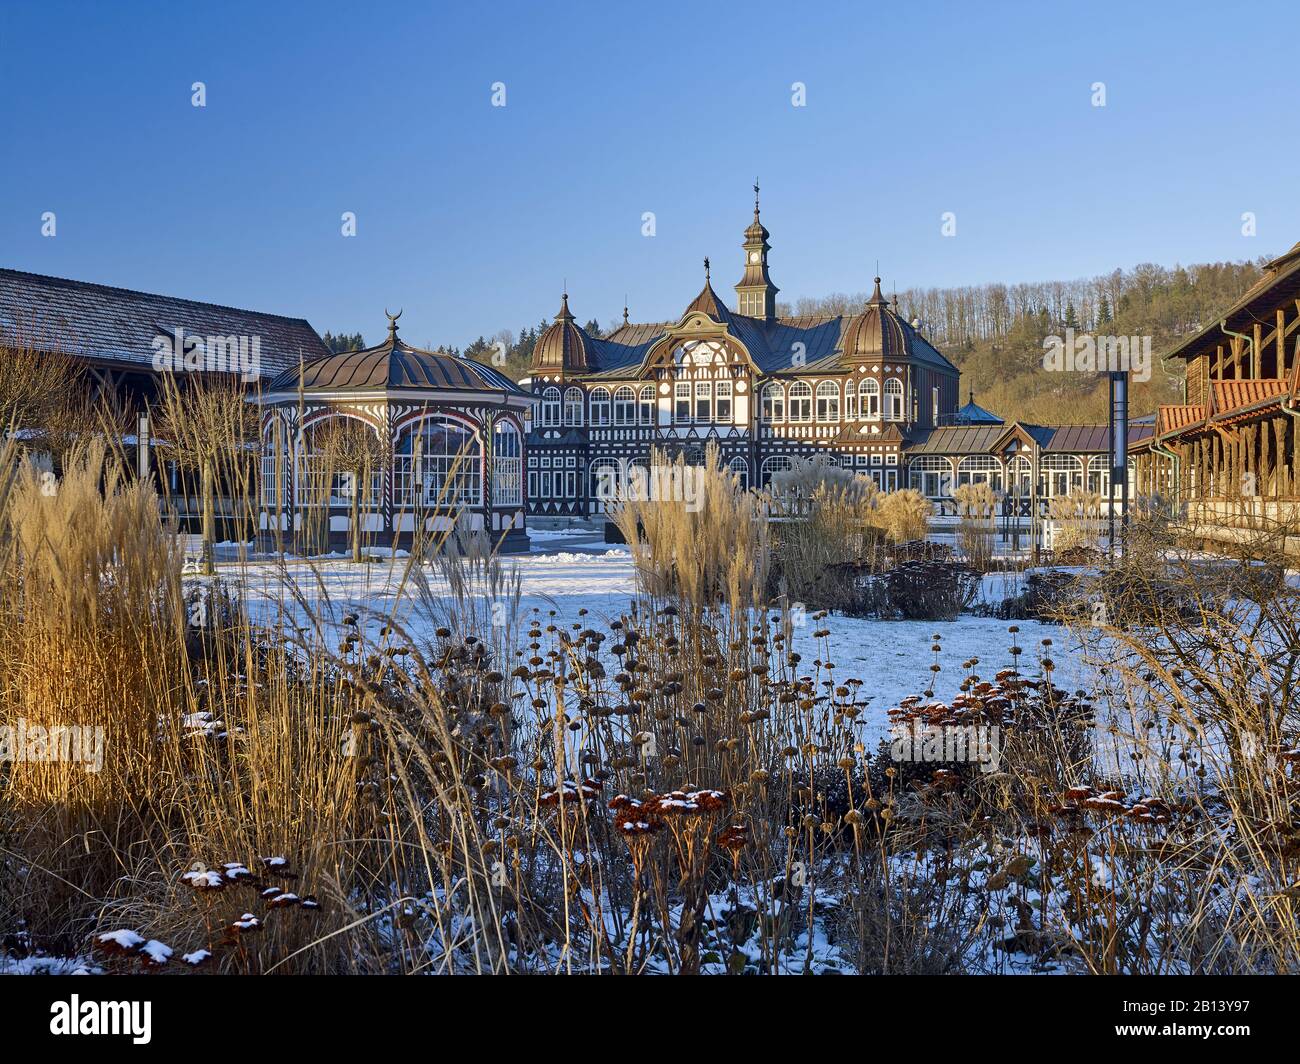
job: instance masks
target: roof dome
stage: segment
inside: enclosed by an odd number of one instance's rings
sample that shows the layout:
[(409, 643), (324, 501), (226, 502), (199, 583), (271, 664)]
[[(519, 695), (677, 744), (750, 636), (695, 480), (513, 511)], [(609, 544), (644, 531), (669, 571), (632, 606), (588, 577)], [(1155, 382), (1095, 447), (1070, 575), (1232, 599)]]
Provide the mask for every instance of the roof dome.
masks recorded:
[(525, 395), (509, 377), (481, 363), (442, 352), (431, 352), (410, 347), (398, 338), (396, 321), (400, 314), (390, 316), (389, 335), (385, 342), (367, 349), (330, 354), (294, 366), (275, 377), (268, 388), (268, 392), (327, 392), (340, 391), (385, 392), (396, 389), (504, 392)]
[(910, 329), (891, 308), (883, 296), (880, 287), (881, 279), (876, 276), (874, 291), (863, 312), (849, 319), (842, 337), (842, 350), (846, 358), (881, 356), (886, 359), (907, 357), (911, 352)]
[(537, 340), (533, 350), (531, 366), (534, 370), (553, 370), (584, 371), (588, 368), (587, 347), (587, 335), (581, 327), (576, 325), (567, 303), (567, 292), (562, 295), (562, 305), (553, 322)]

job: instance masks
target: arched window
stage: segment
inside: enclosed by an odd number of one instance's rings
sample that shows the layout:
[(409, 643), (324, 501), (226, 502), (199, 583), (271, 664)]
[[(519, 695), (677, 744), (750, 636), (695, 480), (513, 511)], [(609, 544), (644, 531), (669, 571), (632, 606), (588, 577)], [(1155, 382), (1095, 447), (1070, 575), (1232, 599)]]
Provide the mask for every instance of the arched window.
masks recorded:
[(872, 378), (865, 378), (858, 386), (859, 397), (860, 415), (864, 420), (880, 420), (880, 389), (878, 381)]
[(812, 420), (812, 388), (807, 382), (799, 381), (791, 386), (789, 393), (789, 419), (793, 422), (808, 422)]
[(816, 391), (816, 418), (818, 422), (839, 422), (840, 389), (838, 382), (824, 381), (818, 384)]
[(791, 457), (787, 455), (773, 455), (763, 460), (760, 470), (761, 478), (763, 486), (769, 484), (773, 474), (790, 470), (793, 465)]
[(960, 460), (957, 472), (957, 486), (984, 481), (988, 482), (995, 491), (1002, 490), (1002, 463), (997, 457), (989, 455), (970, 455)]
[(493, 505), (504, 506), (521, 505), (523, 501), (522, 470), (522, 443), (520, 434), (514, 424), (504, 419), (498, 419), (495, 424), (493, 436), (492, 464), (493, 476)]
[(639, 412), (639, 422), (643, 425), (653, 425), (655, 421), (656, 407), (654, 386), (646, 385), (640, 389), (638, 402)]
[(1110, 457), (1106, 455), (1094, 455), (1088, 461), (1088, 469), (1087, 486), (1088, 490), (1102, 495), (1106, 497), (1110, 497)]
[(785, 422), (785, 392), (783, 386), (777, 383), (769, 383), (763, 388), (761, 396), (761, 416), (763, 421), (769, 423)]
[(300, 438), (296, 501), (305, 506), (351, 507), (359, 475), (363, 480), (360, 503), (363, 508), (374, 511), (382, 498), (384, 470), (378, 440), (371, 425), (357, 418), (338, 414), (321, 418), (308, 425)]
[(541, 426), (550, 427), (561, 425), (561, 394), (559, 389), (555, 387), (548, 387), (542, 392), (541, 415)]
[(739, 485), (742, 490), (748, 488), (749, 484), (749, 464), (746, 458), (742, 457), (737, 457), (730, 460), (728, 466), (729, 470), (737, 476)]
[(610, 394), (607, 388), (599, 387), (590, 392), (590, 424), (594, 426), (603, 426), (610, 424)]
[(285, 443), (286, 432), (283, 420), (275, 415), (266, 426), (262, 436), (261, 451), (261, 498), (263, 507), (268, 510), (277, 510), (285, 504), (286, 473), (289, 468)]
[(1084, 473), (1081, 459), (1073, 455), (1054, 453), (1043, 455), (1040, 459), (1040, 495), (1049, 496), (1064, 495), (1073, 490), (1081, 490), (1084, 482)]
[(617, 500), (622, 491), (624, 476), (622, 463), (618, 459), (606, 458), (592, 460), (589, 469), (589, 497), (593, 509), (597, 512), (602, 512), (612, 503)]
[(564, 394), (563, 422), (565, 426), (581, 426), (583, 422), (583, 394), (581, 389), (577, 387), (569, 387)]
[(936, 455), (924, 455), (913, 459), (909, 466), (910, 474), (910, 486), (928, 498), (941, 498), (950, 496), (952, 489), (952, 467), (949, 458)]
[(1018, 454), (1007, 460), (1007, 490), (1009, 494), (1021, 496), (1028, 496), (1032, 494), (1032, 463), (1028, 455)]
[(890, 378), (885, 382), (883, 391), (884, 403), (884, 416), (886, 420), (898, 421), (903, 420), (903, 404), (904, 390), (901, 381), (896, 378)]
[(615, 425), (628, 425), (635, 424), (636, 416), (636, 401), (635, 394), (632, 388), (626, 385), (616, 388), (613, 397), (613, 420)]
[(845, 420), (857, 420), (858, 416), (858, 390), (851, 379), (845, 384), (844, 402), (845, 400)]
[(418, 421), (400, 437), (394, 453), (394, 498), (397, 505), (444, 508), (482, 505), (482, 447), (475, 433), (466, 424), (435, 414)]

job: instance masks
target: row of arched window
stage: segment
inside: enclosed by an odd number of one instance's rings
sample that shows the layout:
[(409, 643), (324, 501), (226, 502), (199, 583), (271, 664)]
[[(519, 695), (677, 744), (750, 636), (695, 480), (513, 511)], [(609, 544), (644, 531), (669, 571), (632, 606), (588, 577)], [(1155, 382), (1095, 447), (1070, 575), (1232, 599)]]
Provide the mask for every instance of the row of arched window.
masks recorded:
[[(653, 425), (656, 420), (655, 389), (653, 385), (644, 385), (637, 389), (626, 385), (612, 389), (597, 386), (590, 393), (590, 424), (596, 426), (611, 425)], [(562, 391), (556, 387), (548, 387), (542, 392), (538, 415), (541, 427), (580, 426), (584, 425), (584, 398), (582, 388), (570, 387)]]
[[(982, 481), (987, 482), (996, 491), (1019, 495), (1030, 495), (1033, 481), (1033, 465), (1028, 455), (1014, 455), (1005, 462), (993, 455), (972, 455), (956, 460), (940, 455), (924, 455), (913, 458), (909, 464), (911, 486), (929, 498), (949, 497), (956, 486)], [(1039, 456), (1037, 495), (1049, 497), (1086, 489), (1103, 494), (1110, 492), (1110, 459), (1105, 455), (1083, 456), (1059, 453), (1050, 453)]]
[(787, 387), (778, 382), (770, 382), (761, 390), (761, 419), (769, 423), (840, 422), (843, 402), (843, 420), (904, 420), (904, 386), (898, 378), (888, 378), (883, 385), (873, 378), (866, 378), (855, 387), (851, 382), (846, 385), (842, 396), (838, 382), (823, 381), (814, 389), (805, 381), (796, 381)]
[[(825, 380), (814, 387), (802, 380), (788, 385), (772, 381), (762, 388), (760, 417), (767, 423), (835, 423), (844, 420), (874, 420), (901, 421), (905, 419), (904, 386), (898, 378), (887, 378), (883, 384), (873, 378), (866, 378), (855, 387), (850, 382), (842, 392), (839, 383)], [(624, 386), (613, 389), (598, 386), (589, 393), (589, 423), (594, 426), (648, 426), (657, 423), (655, 386)], [(733, 416), (732, 385), (729, 380), (712, 381), (678, 381), (674, 387), (674, 421), (730, 422)], [(577, 386), (562, 390), (553, 386), (542, 390), (538, 416), (541, 427), (574, 427), (584, 425), (584, 394)]]
[[(481, 433), (464, 422), (440, 415), (423, 417), (401, 433), (391, 451), (391, 467), (394, 505), (400, 507), (456, 508), (482, 505), (485, 467)], [(354, 491), (361, 493), (360, 506), (370, 511), (379, 507), (387, 462), (382, 459), (383, 447), (377, 448), (374, 463), (342, 459), (330, 453), (327, 423), (346, 418), (372, 434), (375, 430), (366, 422), (340, 414), (311, 423), (298, 438), (292, 467), (295, 504), (299, 506), (351, 506)], [(493, 504), (499, 507), (523, 504), (523, 441), (517, 426), (503, 418), (494, 424), (492, 448)], [(268, 509), (284, 505), (291, 467), (284, 445), (282, 425), (276, 421), (264, 438), (262, 458), (262, 503)]]

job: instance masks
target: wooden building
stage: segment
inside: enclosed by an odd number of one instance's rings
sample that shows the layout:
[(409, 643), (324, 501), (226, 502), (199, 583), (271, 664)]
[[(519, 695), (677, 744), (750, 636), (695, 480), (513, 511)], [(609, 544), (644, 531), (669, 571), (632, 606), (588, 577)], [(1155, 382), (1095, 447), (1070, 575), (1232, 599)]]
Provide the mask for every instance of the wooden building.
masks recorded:
[(1185, 362), (1185, 402), (1159, 408), (1154, 436), (1136, 451), (1140, 455), (1139, 489), (1171, 500), (1188, 521), (1211, 538), (1237, 535), (1232, 529), (1286, 530), (1300, 522), (1300, 431), (1300, 247), (1299, 243), (1286, 254), (1267, 264), (1263, 278), (1221, 316), (1178, 345), (1168, 356)]

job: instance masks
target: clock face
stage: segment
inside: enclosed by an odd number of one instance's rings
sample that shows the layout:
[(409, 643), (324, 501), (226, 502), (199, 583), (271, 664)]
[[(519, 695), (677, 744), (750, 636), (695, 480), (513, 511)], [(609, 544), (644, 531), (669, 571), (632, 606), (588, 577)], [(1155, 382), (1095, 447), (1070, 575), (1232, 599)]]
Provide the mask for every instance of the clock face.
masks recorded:
[(749, 254), (749, 262), (756, 264), (760, 261), (760, 255), (758, 251), (751, 251)]

